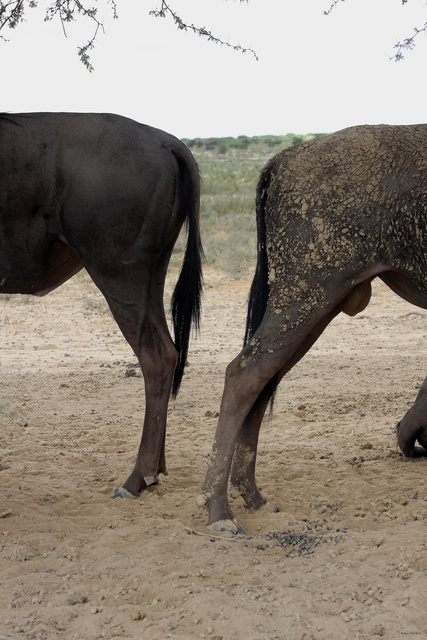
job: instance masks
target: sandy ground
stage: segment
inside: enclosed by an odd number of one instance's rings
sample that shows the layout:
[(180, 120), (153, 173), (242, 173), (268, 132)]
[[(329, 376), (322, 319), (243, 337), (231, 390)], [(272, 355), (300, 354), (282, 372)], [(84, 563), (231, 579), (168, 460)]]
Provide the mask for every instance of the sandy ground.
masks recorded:
[(248, 281), (236, 282), (207, 269), (202, 336), (192, 343), (187, 370), (180, 395), (170, 408), (167, 445), (169, 475), (135, 501), (111, 500), (111, 495), (131, 471), (139, 442), (144, 403), (142, 378), (126, 376), (127, 364), (137, 362), (89, 280), (80, 275), (43, 299), (13, 296), (2, 301), (0, 309), (1, 348), (0, 433), (1, 445), (0, 492), (0, 637), (79, 640), (119, 638), (153, 640), (179, 638), (287, 640), (427, 637), (426, 607), (427, 460), (405, 461), (396, 449), (394, 427), (414, 399), (425, 374), (426, 311), (412, 307), (378, 283), (370, 306), (356, 318), (339, 317), (279, 388), (273, 419), (265, 422), (260, 438), (258, 477), (264, 494), (280, 508), (280, 513), (248, 513), (239, 501), (234, 502), (234, 512), (248, 534), (233, 538), (210, 535), (206, 528), (206, 512), (195, 509), (194, 501), (203, 481), (216, 423), (226, 365), (241, 348)]

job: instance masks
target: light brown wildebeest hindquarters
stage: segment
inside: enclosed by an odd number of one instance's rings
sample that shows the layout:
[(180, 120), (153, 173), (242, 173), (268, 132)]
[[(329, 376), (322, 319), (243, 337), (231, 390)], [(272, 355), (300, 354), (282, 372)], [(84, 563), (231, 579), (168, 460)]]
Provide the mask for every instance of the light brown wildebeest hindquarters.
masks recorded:
[[(255, 466), (259, 429), (268, 403), (279, 381), (307, 352), (334, 317), (342, 311), (353, 316), (365, 308), (371, 297), (371, 282), (377, 275), (401, 297), (420, 307), (427, 308), (427, 125), (401, 126), (357, 126), (281, 152), (270, 161), (261, 173), (257, 193), (258, 261), (250, 295), (245, 345), (242, 352), (228, 365), (219, 419), (209, 466), (198, 504), (209, 506), (209, 524), (213, 529), (237, 532), (243, 530), (234, 518), (227, 497), (227, 485), (230, 476), (231, 496), (242, 495), (249, 509), (257, 509), (267, 503), (255, 484)], [(406, 456), (425, 454), (427, 444), (427, 381), (423, 384), (414, 406), (398, 425), (398, 443)], [(417, 438), (422, 448), (414, 447)]]

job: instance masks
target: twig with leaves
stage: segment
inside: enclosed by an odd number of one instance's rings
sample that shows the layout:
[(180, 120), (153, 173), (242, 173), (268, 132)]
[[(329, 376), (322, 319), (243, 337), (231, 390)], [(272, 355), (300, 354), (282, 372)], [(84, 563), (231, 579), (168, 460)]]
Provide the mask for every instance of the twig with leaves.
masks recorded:
[[(413, 50), (415, 46), (415, 39), (420, 33), (427, 32), (427, 22), (425, 22), (423, 27), (419, 28), (415, 27), (414, 30), (414, 34), (410, 37), (406, 38), (402, 41), (397, 43), (393, 46), (398, 51), (392, 56), (390, 56), (390, 60), (399, 61), (404, 59), (403, 51)], [(324, 10), (324, 15), (329, 15), (333, 10), (339, 2), (344, 2), (347, 0), (332, 0), (329, 9)], [(401, 4), (403, 5), (407, 4), (408, 0), (401, 0)]]
[[(16, 27), (23, 19), (25, 9), (24, 0), (11, 0), (9, 1), (0, 3), (0, 31), (6, 27), (6, 26), (12, 29), (16, 28)], [(5, 39), (2, 35), (0, 38)]]
[[(78, 54), (81, 61), (88, 70), (92, 72), (94, 68), (90, 61), (90, 57), (88, 52), (94, 48), (96, 38), (100, 29), (104, 31), (103, 25), (98, 19), (97, 15), (98, 9), (94, 7), (86, 7), (78, 0), (56, 0), (46, 9), (45, 21), (51, 21), (58, 17), (61, 23), (62, 29), (65, 37), (67, 37), (67, 24), (75, 21), (77, 15), (86, 17), (93, 21), (95, 28), (93, 35), (86, 44), (78, 48)], [(114, 17), (117, 17), (115, 5), (113, 5)]]
[[(45, 15), (45, 20), (51, 20), (59, 18), (64, 34), (67, 35), (66, 26), (80, 17), (86, 18), (94, 24), (93, 36), (82, 46), (78, 47), (78, 54), (81, 61), (89, 71), (93, 70), (89, 53), (94, 47), (99, 30), (104, 31), (104, 26), (98, 15), (98, 7), (86, 5), (86, 0), (49, 0)], [(258, 59), (256, 52), (251, 48), (231, 43), (214, 34), (207, 27), (199, 27), (182, 19), (169, 3), (169, 0), (160, 0), (160, 7), (148, 11), (150, 15), (163, 18), (170, 17), (178, 29), (184, 31), (190, 31), (216, 44), (228, 47), (235, 51), (242, 53), (248, 53)], [(3, 34), (6, 28), (14, 29), (24, 20), (28, 9), (35, 8), (40, 0), (0, 0), (0, 39), (6, 40)], [(396, 53), (390, 59), (398, 61), (404, 58), (403, 52), (414, 49), (415, 39), (421, 33), (427, 31), (427, 22), (420, 28), (415, 28), (412, 36), (405, 39), (395, 45)], [(330, 4), (329, 8), (324, 10), (324, 15), (329, 15), (335, 8), (338, 3), (347, 0), (329, 0)], [(118, 17), (116, 0), (104, 0), (112, 9), (114, 19)], [(406, 4), (409, 0), (401, 0), (402, 5)], [(250, 0), (240, 0), (241, 4)]]
[(410, 37), (405, 39), (401, 42), (396, 43), (393, 48), (398, 49), (393, 57), (392, 55), (390, 59), (397, 61), (404, 59), (403, 51), (413, 50), (415, 46), (415, 38), (421, 33), (427, 33), (427, 20), (422, 28), (414, 27), (414, 34)]
[(183, 21), (182, 19), (165, 0), (162, 0), (159, 8), (151, 10), (149, 13), (154, 16), (164, 18), (169, 15), (179, 30), (190, 31), (202, 37), (206, 37), (208, 41), (225, 46), (229, 47), (236, 51), (243, 53), (251, 53), (258, 61), (258, 57), (255, 51), (249, 47), (243, 47), (240, 45), (235, 45), (216, 36), (205, 27), (198, 27)]
[[(64, 35), (67, 36), (67, 26), (78, 18), (83, 17), (89, 19), (94, 25), (93, 36), (82, 46), (78, 47), (78, 55), (81, 61), (89, 71), (94, 71), (90, 58), (90, 51), (94, 48), (97, 36), (100, 31), (104, 32), (104, 26), (98, 15), (98, 6), (88, 6), (84, 0), (52, 0), (46, 9), (45, 21), (50, 21), (59, 18)], [(198, 27), (191, 23), (185, 22), (167, 2), (162, 0), (159, 8), (151, 10), (148, 14), (158, 17), (171, 17), (177, 28), (183, 31), (190, 31), (216, 44), (227, 46), (238, 52), (249, 53), (258, 59), (254, 50), (250, 48), (228, 42), (215, 35), (205, 27)], [(28, 9), (37, 7), (39, 0), (0, 0), (0, 32), (6, 28), (15, 29), (24, 19)], [(105, 0), (111, 6), (114, 18), (118, 17), (116, 0)], [(7, 39), (0, 33), (0, 39)], [(241, 3), (249, 0), (240, 0)]]

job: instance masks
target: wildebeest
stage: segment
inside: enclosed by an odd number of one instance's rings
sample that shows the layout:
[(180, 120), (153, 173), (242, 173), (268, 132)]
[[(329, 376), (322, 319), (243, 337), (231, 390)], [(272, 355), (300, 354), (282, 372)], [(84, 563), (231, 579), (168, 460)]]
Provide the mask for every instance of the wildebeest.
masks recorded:
[[(178, 392), (186, 362), (191, 327), (199, 323), (202, 283), (202, 248), (199, 229), (199, 207), (200, 183), (198, 167), (190, 151), (176, 138), (162, 131), (116, 115), (100, 114), (32, 113), (0, 116), (0, 293), (44, 295), (57, 287), (84, 267), (104, 296), (119, 327), (139, 360), (145, 383), (146, 406), (141, 444), (133, 471), (114, 497), (133, 497), (156, 480), (159, 473), (166, 473), (165, 442), (167, 408), (170, 395)], [(189, 230), (182, 269), (171, 300), (175, 342), (169, 334), (163, 303), (164, 283), (172, 250), (184, 222)]]
[[(353, 316), (365, 308), (371, 297), (371, 282), (377, 275), (396, 293), (413, 304), (427, 309), (427, 125), (408, 126), (358, 126), (285, 150), (270, 160), (261, 174), (257, 189), (257, 221), (258, 247), (256, 271), (250, 293), (244, 350), (228, 365), (218, 424), (210, 462), (198, 505), (208, 505), (210, 527), (216, 530), (243, 531), (230, 509), (227, 497), (227, 484), (230, 475), (231, 495), (242, 495), (249, 509), (256, 509), (267, 503), (255, 484), (255, 466), (259, 429), (267, 406), (280, 380), (307, 352), (334, 317), (342, 311)], [(414, 447), (416, 439), (427, 449), (427, 378), (415, 403), (398, 426), (398, 442), (404, 454), (410, 456), (427, 453)]]

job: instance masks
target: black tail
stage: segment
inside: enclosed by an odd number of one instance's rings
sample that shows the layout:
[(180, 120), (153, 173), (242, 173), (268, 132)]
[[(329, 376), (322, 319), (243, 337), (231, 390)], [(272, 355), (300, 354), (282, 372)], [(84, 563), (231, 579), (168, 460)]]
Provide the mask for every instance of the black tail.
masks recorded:
[[(265, 206), (269, 181), (269, 170), (266, 168), (261, 175), (257, 188), (256, 205), (257, 227), (257, 261), (256, 270), (249, 294), (248, 308), (244, 341), (244, 346), (249, 341), (256, 331), (261, 323), (265, 313), (270, 292), (270, 287), (268, 281), (268, 259), (266, 247), (266, 237)], [(270, 416), (272, 414), (275, 395), (278, 383), (278, 378), (276, 374), (267, 384), (270, 395)]]
[(269, 295), (268, 272), (268, 263), (266, 247), (265, 203), (268, 184), (268, 176), (262, 174), (257, 187), (256, 206), (257, 228), (257, 262), (256, 269), (249, 295), (248, 308), (244, 341), (244, 345), (249, 341), (259, 326), (264, 316)]
[(186, 363), (192, 324), (198, 332), (200, 322), (201, 302), (203, 283), (202, 268), (203, 250), (200, 236), (199, 221), (199, 204), (200, 198), (199, 175), (196, 180), (190, 172), (187, 159), (176, 156), (179, 167), (180, 197), (181, 208), (185, 213), (185, 220), (188, 233), (187, 245), (180, 275), (172, 297), (172, 315), (174, 330), (175, 344), (178, 354), (178, 361), (174, 376), (171, 396), (175, 397), (178, 393)]

